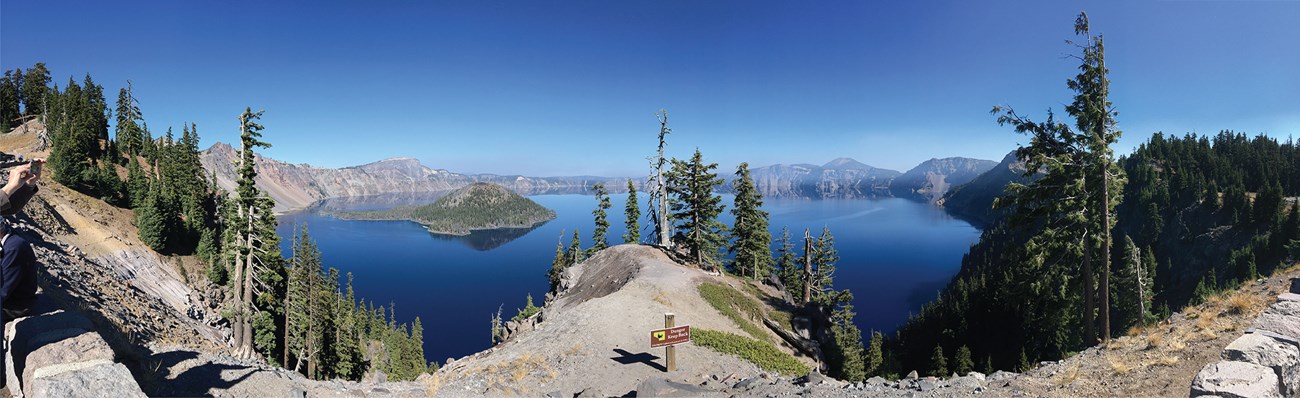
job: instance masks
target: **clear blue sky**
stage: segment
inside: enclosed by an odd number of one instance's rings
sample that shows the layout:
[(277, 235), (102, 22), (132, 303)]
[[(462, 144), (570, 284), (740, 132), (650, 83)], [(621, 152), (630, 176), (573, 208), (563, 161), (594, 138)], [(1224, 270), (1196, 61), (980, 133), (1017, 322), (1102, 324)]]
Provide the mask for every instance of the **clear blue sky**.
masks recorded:
[[(683, 157), (696, 147), (727, 170), (737, 163), (821, 163), (842, 155), (901, 172), (930, 157), (965, 156), (997, 160), (1025, 139), (996, 124), (988, 109), (1004, 103), (1037, 116), (1070, 100), (1064, 81), (1074, 74), (1076, 62), (1067, 58), (1074, 16), (1086, 5), (1075, 1), (989, 2), (519, 1), (247, 2), (229, 1), (83, 2), (10, 0), (0, 3), (0, 67), (11, 69), (46, 61), (60, 86), (89, 72), (115, 100), (117, 89), (131, 78), (148, 124), (156, 134), (187, 121), (197, 123), (205, 145), (237, 140), (236, 116), (247, 106), (264, 109), (268, 155), (291, 162), (336, 167), (401, 156), (417, 157), (429, 166), (463, 172), (539, 175), (643, 175), (655, 144), (655, 110), (668, 108), (671, 120), (670, 154)], [(1300, 1), (1137, 1), (1087, 5), (1095, 31), (1106, 36), (1113, 97), (1125, 135), (1117, 150), (1125, 154), (1154, 131), (1214, 133), (1223, 128), (1277, 136), (1300, 135)]]

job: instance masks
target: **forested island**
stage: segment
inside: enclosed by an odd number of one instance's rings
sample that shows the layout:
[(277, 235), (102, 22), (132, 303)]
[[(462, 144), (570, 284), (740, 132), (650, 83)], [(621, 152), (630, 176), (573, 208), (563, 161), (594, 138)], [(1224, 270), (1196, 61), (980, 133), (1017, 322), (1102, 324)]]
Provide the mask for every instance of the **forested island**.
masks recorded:
[(431, 204), (416, 206), (406, 206), (384, 210), (335, 213), (338, 218), (358, 220), (408, 220), (422, 224), (432, 233), (461, 236), (468, 235), (471, 231), (510, 228), (529, 228), (556, 218), (555, 212), (501, 186), (488, 183), (475, 183), (451, 192)]

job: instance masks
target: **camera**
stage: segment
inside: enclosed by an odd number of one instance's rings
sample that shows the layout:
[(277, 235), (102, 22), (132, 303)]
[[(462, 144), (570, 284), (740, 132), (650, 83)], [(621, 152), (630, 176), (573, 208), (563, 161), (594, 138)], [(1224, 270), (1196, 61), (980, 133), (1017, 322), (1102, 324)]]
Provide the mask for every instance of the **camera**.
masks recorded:
[(34, 160), (23, 159), (21, 155), (16, 155), (0, 152), (0, 170), (5, 169), (25, 164), (32, 164), (32, 173), (39, 173), (41, 162), (37, 162)]

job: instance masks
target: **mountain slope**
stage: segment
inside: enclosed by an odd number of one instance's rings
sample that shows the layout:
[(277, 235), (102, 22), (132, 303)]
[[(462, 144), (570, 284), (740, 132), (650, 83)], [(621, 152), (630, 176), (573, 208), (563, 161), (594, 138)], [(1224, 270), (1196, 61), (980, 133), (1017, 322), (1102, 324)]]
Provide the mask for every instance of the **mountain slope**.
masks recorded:
[[(317, 167), (305, 164), (291, 164), (255, 154), (258, 174), (256, 182), (276, 203), (276, 211), (283, 211), (302, 208), (322, 199), (400, 193), (415, 193), (451, 190), (477, 182), (490, 182), (521, 193), (533, 193), (586, 190), (595, 183), (604, 183), (607, 187), (617, 188), (625, 185), (626, 179), (583, 176), (573, 177), (547, 177), (503, 176), (488, 174), (459, 174), (445, 170), (428, 168), (414, 158), (393, 158), (363, 165), (336, 169)], [(237, 150), (228, 144), (218, 143), (200, 153), (203, 167), (215, 176), (218, 185), (229, 192), (233, 191), (237, 177), (234, 162), (239, 159)]]
[(873, 167), (849, 158), (838, 158), (820, 166), (808, 164), (795, 164), (791, 165), (779, 164), (751, 169), (751, 175), (760, 193), (767, 197), (826, 198), (854, 198), (887, 195), (890, 181), (901, 174), (897, 171)]
[(933, 158), (922, 163), (892, 180), (890, 187), (891, 192), (896, 196), (905, 197), (910, 196), (932, 202), (941, 198), (953, 187), (967, 183), (999, 164), (994, 161), (959, 157), (941, 158)]
[(992, 208), (993, 200), (1002, 195), (1006, 184), (1013, 182), (1023, 182), (1027, 181), (1023, 175), (1025, 168), (1025, 164), (1017, 159), (1013, 150), (994, 166), (965, 184), (957, 185), (937, 200), (949, 213), (978, 225), (991, 225), (998, 217), (997, 213)]

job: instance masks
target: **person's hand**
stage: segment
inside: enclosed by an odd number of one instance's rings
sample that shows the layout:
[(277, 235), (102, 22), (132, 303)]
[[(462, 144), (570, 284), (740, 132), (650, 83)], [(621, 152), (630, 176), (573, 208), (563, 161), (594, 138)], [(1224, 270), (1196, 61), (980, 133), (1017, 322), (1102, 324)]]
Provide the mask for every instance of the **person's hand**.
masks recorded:
[(8, 183), (2, 188), (5, 193), (12, 196), (16, 190), (25, 184), (27, 179), (31, 177), (30, 164), (22, 164), (11, 169), (9, 173)]

